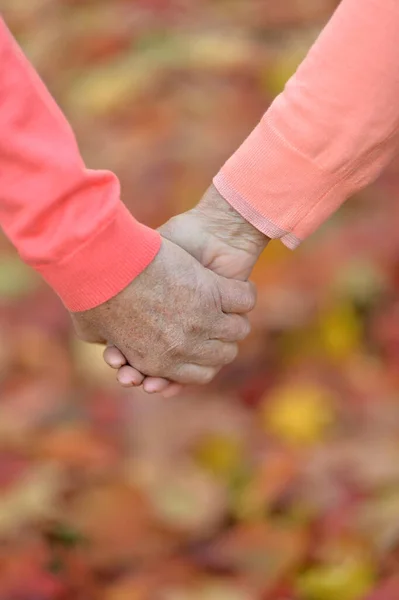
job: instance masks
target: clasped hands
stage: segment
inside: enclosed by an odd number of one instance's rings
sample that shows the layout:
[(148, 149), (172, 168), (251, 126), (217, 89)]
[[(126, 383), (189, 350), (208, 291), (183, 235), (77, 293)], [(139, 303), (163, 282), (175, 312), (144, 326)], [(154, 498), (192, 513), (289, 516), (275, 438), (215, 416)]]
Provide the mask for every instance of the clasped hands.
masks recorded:
[(94, 343), (107, 343), (103, 358), (113, 368), (118, 369), (117, 379), (123, 386), (141, 385), (149, 393), (160, 392), (167, 396), (175, 395), (184, 384), (202, 384), (210, 382), (220, 369), (234, 360), (238, 352), (237, 343), (251, 332), (247, 315), (256, 305), (256, 292), (254, 286), (247, 280), (256, 261), (269, 240), (239, 215), (220, 195), (212, 185), (199, 204), (192, 210), (173, 218), (160, 229), (162, 244), (159, 253), (149, 266), (126, 288), (116, 296), (100, 306), (84, 312), (71, 314), (76, 332), (81, 339)]

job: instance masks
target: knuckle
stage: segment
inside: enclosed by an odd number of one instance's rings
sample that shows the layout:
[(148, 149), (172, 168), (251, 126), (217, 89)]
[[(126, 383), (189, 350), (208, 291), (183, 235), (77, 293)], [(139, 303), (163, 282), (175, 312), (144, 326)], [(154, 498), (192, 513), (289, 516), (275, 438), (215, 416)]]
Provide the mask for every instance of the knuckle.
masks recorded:
[(226, 342), (232, 342), (236, 341), (237, 337), (237, 330), (236, 315), (230, 315), (224, 317), (219, 324), (219, 327), (215, 330), (215, 334), (219, 340)]
[(210, 383), (213, 380), (215, 373), (213, 370), (209, 369), (204, 369), (201, 374), (200, 377), (201, 383), (206, 384)]
[(252, 291), (248, 291), (243, 298), (243, 304), (245, 308), (246, 311), (248, 312), (252, 311), (255, 307), (256, 303), (256, 294)]
[(251, 324), (249, 320), (248, 319), (244, 319), (242, 320), (241, 329), (241, 333), (242, 339), (245, 339), (251, 332)]
[(213, 284), (210, 288), (208, 297), (209, 309), (220, 311), (223, 303), (222, 300), (223, 295), (222, 291), (216, 281), (214, 279)]
[(174, 366), (176, 367), (171, 370), (170, 378), (173, 379), (174, 382), (185, 385), (193, 385), (202, 383), (197, 371), (193, 371), (192, 366), (186, 363)]
[(220, 348), (219, 348), (217, 352), (214, 352), (212, 364), (209, 366), (215, 367), (219, 367), (230, 364), (236, 358), (238, 353), (238, 349), (237, 344), (232, 342), (230, 343), (226, 343)]
[(250, 323), (248, 319), (242, 316), (237, 316), (232, 324), (230, 329), (230, 333), (232, 341), (236, 341), (243, 340), (249, 335), (251, 331), (251, 327)]
[(225, 353), (224, 360), (224, 364), (229, 364), (235, 360), (238, 354), (238, 349), (237, 345), (234, 344), (227, 349), (229, 350)]

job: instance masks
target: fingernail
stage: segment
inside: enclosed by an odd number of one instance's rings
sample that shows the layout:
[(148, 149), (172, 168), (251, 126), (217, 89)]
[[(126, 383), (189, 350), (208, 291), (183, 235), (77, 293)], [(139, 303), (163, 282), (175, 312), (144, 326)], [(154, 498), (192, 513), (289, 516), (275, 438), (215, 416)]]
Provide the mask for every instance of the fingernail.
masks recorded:
[(134, 385), (134, 382), (132, 378), (121, 375), (121, 376), (118, 377), (118, 382), (123, 386), (129, 387)]

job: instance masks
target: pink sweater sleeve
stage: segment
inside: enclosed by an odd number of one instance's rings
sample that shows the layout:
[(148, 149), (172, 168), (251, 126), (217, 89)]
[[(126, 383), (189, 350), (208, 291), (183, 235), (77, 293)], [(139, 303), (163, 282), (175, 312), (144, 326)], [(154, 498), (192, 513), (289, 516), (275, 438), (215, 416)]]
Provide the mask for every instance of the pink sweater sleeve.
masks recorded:
[(160, 237), (158, 233), (138, 223), (130, 214), (121, 201), (118, 179), (110, 172), (86, 170), (72, 131), (58, 107), (8, 31), (4, 23), (0, 18), (0, 224), (6, 234), (17, 248), (23, 260), (37, 270), (59, 295), (67, 307), (73, 311), (86, 310), (104, 302), (122, 290), (150, 263), (157, 253), (160, 245)]
[(277, 97), (256, 128), (238, 150), (227, 162), (213, 181), (226, 200), (252, 224), (271, 238), (280, 238), (289, 247), (294, 248), (332, 214), (349, 196), (371, 183), (392, 159), (399, 146), (399, 0), (343, 0), (334, 15), (281, 95)]

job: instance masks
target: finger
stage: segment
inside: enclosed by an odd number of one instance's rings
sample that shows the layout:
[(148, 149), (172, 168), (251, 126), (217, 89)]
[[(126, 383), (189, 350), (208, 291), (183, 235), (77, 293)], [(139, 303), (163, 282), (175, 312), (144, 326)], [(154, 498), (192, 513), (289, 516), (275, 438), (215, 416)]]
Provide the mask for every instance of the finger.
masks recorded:
[(189, 384), (204, 385), (210, 383), (220, 370), (220, 367), (217, 368), (213, 367), (207, 367), (195, 364), (183, 364), (173, 375), (173, 380), (181, 384)]
[(168, 387), (166, 389), (161, 395), (165, 398), (169, 398), (174, 397), (181, 393), (181, 392), (184, 388), (184, 386), (180, 384), (174, 383), (170, 383)]
[(134, 368), (129, 365), (124, 365), (118, 370), (117, 377), (117, 382), (124, 387), (128, 387), (137, 386), (141, 385), (144, 380), (145, 376), (140, 372)]
[(221, 300), (221, 305), (223, 312), (227, 313), (246, 314), (254, 309), (256, 302), (256, 287), (250, 282), (245, 282), (219, 277), (218, 280), (219, 291)]
[(174, 384), (167, 379), (158, 377), (146, 377), (143, 383), (143, 387), (144, 391), (150, 394), (157, 393), (161, 393), (165, 391), (170, 386)]
[(118, 369), (127, 364), (127, 360), (119, 349), (114, 346), (107, 346), (103, 352), (103, 356), (104, 360), (111, 368)]
[(202, 348), (200, 349), (199, 354), (195, 359), (196, 363), (202, 366), (211, 367), (220, 367), (231, 363), (237, 357), (238, 351), (238, 347), (236, 343), (227, 343), (217, 340), (210, 340), (205, 342)]
[(248, 318), (244, 315), (238, 315), (230, 314), (222, 316), (215, 325), (212, 331), (212, 338), (224, 342), (236, 342), (245, 339), (251, 331), (251, 326)]

